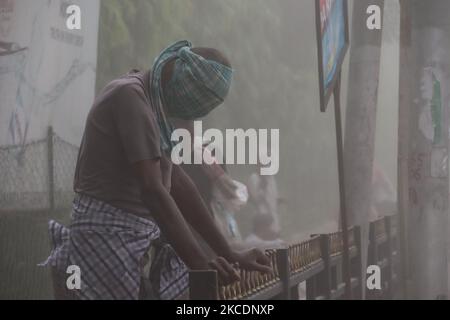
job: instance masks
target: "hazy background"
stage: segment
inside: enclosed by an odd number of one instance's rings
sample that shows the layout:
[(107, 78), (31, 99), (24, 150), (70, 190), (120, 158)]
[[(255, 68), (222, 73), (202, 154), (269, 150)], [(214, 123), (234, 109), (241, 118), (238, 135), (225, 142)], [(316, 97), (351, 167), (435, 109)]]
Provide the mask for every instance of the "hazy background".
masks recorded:
[[(277, 177), (281, 195), (287, 199), (287, 204), (280, 209), (284, 235), (288, 236), (300, 232), (308, 233), (336, 220), (338, 212), (338, 188), (333, 105), (324, 115), (319, 109), (317, 58), (314, 7), (314, 1), (283, 0), (279, 1), (255, 0), (251, 1), (231, 0), (224, 1), (196, 0), (178, 1), (174, 0), (156, 1), (141, 0), (131, 1), (111, 0), (102, 2), (99, 36), (99, 52), (97, 82), (97, 89), (103, 87), (108, 81), (132, 68), (148, 69), (160, 50), (176, 40), (187, 39), (197, 46), (210, 46), (221, 50), (229, 57), (235, 70), (235, 78), (230, 95), (225, 104), (205, 119), (204, 127), (227, 128), (280, 128), (280, 171)], [(376, 160), (395, 184), (396, 182), (396, 158), (398, 87), (398, 5), (396, 1), (387, 1), (380, 85), (377, 127)], [(231, 171), (235, 178), (247, 182), (248, 175), (256, 169), (249, 166), (234, 166)], [(344, 68), (343, 106), (346, 98), (346, 68)], [(244, 213), (240, 216), (245, 227), (249, 214)], [(351, 14), (352, 0), (348, 9)]]
[[(102, 0), (100, 6), (96, 91), (100, 90), (106, 83), (134, 68), (145, 70), (151, 67), (153, 60), (162, 49), (176, 40), (188, 39), (196, 46), (214, 47), (224, 52), (236, 70), (233, 87), (225, 104), (205, 119), (204, 127), (229, 128), (280, 128), (280, 171), (277, 177), (280, 195), (287, 199), (286, 205), (279, 207), (284, 238), (301, 238), (313, 233), (335, 229), (338, 216), (338, 185), (333, 105), (324, 113), (320, 113), (319, 100), (314, 0), (284, 0), (280, 1), (258, 0)], [(0, 298), (51, 298), (49, 277), (45, 271), (36, 271), (35, 265), (44, 259), (49, 252), (46, 227), (47, 218), (67, 219), (69, 211), (62, 211), (43, 216), (17, 215), (0, 216), (0, 230), (14, 230), (0, 233), (0, 242), (11, 243), (3, 249), (0, 265)], [(376, 160), (396, 186), (398, 90), (398, 1), (387, 1), (385, 22), (377, 123)], [(255, 169), (251, 166), (233, 166), (230, 171), (235, 179), (245, 182)], [(252, 209), (248, 208), (239, 215), (244, 234), (248, 231)], [(343, 76), (343, 105), (345, 107), (347, 60)], [(28, 234), (20, 242), (22, 246), (17, 245), (17, 240)], [(19, 279), (12, 283), (8, 278)], [(76, 138), (83, 132), (77, 132)]]

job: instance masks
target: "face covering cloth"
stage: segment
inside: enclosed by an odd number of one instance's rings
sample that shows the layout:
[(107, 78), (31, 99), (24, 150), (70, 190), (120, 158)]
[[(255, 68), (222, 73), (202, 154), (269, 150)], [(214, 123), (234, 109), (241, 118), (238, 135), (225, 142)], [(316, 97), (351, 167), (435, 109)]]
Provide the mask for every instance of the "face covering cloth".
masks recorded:
[[(189, 41), (179, 41), (166, 48), (156, 59), (152, 69), (152, 74), (150, 84), (151, 101), (159, 123), (161, 134), (161, 145), (163, 150), (171, 150), (173, 146), (171, 139), (173, 128), (167, 119), (162, 107), (164, 105), (169, 116), (186, 120), (192, 120), (204, 117), (223, 102), (229, 91), (231, 83), (233, 71), (232, 69), (215, 61), (205, 59), (199, 55), (191, 51), (192, 45)], [(175, 60), (173, 74), (163, 91), (161, 83), (161, 79), (163, 67), (170, 61)]]

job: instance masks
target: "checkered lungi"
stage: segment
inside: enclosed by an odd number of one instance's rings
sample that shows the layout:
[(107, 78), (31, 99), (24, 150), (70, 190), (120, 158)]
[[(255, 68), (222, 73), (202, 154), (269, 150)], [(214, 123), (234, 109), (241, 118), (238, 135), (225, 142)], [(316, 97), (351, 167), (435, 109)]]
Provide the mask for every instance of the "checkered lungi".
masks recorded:
[[(79, 299), (126, 300), (136, 300), (140, 298), (141, 281), (147, 278), (153, 290), (152, 294), (158, 299), (175, 299), (186, 293), (188, 286), (188, 272), (186, 267), (170, 245), (161, 240), (159, 227), (152, 221), (125, 212), (119, 209), (85, 195), (78, 195), (74, 198), (70, 227), (67, 228), (54, 221), (49, 222), (50, 235), (53, 249), (47, 261), (42, 264), (51, 266), (61, 274), (65, 274), (68, 266), (75, 265), (80, 268), (81, 288), (73, 291)], [(153, 252), (148, 273), (144, 274), (144, 266), (149, 250)]]

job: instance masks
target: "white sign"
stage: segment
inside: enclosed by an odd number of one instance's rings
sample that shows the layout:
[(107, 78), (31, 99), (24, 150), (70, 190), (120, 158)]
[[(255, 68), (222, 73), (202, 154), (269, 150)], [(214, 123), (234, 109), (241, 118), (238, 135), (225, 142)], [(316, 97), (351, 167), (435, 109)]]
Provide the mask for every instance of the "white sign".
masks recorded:
[[(97, 52), (97, 42), (99, 15), (99, 0), (33, 0), (26, 1), (0, 0), (0, 94), (1, 98), (0, 109), (0, 145), (20, 144), (45, 137), (48, 126), (53, 126), (57, 134), (69, 142), (76, 144), (80, 143), (86, 115), (94, 99)], [(79, 7), (79, 11), (73, 10), (68, 14), (69, 9)], [(69, 19), (72, 28), (67, 27)]]

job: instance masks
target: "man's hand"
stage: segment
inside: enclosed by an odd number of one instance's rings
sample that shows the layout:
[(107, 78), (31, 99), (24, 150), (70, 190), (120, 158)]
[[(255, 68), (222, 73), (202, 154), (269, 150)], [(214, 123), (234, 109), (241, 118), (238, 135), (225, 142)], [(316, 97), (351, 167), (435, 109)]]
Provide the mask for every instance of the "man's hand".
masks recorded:
[(264, 273), (270, 273), (273, 271), (270, 265), (270, 260), (264, 253), (264, 252), (258, 249), (252, 249), (241, 252), (234, 252), (231, 258), (232, 262), (238, 263), (240, 267), (244, 269), (258, 271)]
[(260, 250), (254, 249), (242, 252), (237, 252), (232, 249), (227, 241), (214, 221), (191, 179), (187, 176), (181, 168), (174, 166), (173, 170), (171, 194), (180, 208), (183, 215), (186, 219), (203, 238), (219, 257), (225, 258), (227, 265), (221, 262), (220, 266), (225, 266), (225, 270), (229, 270), (228, 263), (237, 263), (243, 268), (268, 273), (272, 271), (270, 267), (270, 262), (267, 256)]
[(240, 280), (240, 276), (230, 263), (222, 257), (218, 257), (208, 263), (209, 268), (213, 268), (212, 269), (217, 271), (219, 279), (219, 282), (223, 285), (228, 285)]

